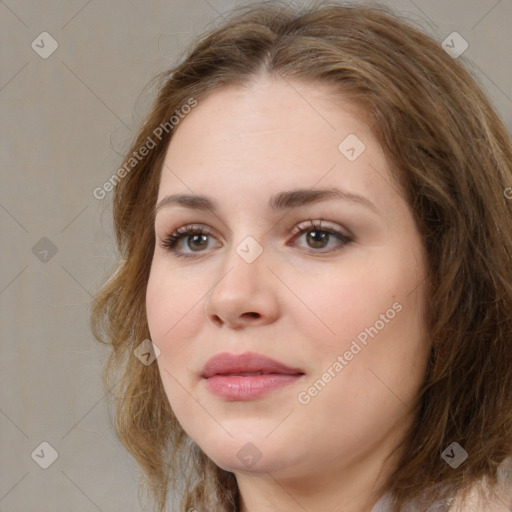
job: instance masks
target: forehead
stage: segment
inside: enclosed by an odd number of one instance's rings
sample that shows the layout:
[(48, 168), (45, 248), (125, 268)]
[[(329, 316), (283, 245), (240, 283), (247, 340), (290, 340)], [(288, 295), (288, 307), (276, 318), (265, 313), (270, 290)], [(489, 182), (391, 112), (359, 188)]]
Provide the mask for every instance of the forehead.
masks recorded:
[[(182, 139), (196, 136), (197, 150), (211, 152), (222, 143), (227, 143), (221, 148), (224, 152), (248, 145), (273, 145), (277, 148), (298, 150), (298, 144), (309, 140), (317, 146), (320, 140), (324, 140), (323, 149), (330, 147), (337, 150), (337, 141), (343, 134), (358, 132), (366, 138), (372, 137), (366, 121), (367, 114), (363, 108), (350, 101), (341, 101), (338, 94), (335, 101), (333, 88), (325, 84), (291, 81), (265, 76), (247, 86), (227, 86), (216, 90), (198, 102), (198, 106), (179, 124), (171, 142), (174, 151)], [(225, 146), (234, 140), (239, 144), (232, 149)], [(290, 143), (283, 147), (283, 142)]]
[[(339, 186), (368, 197), (375, 203), (380, 203), (375, 190), (389, 189), (392, 179), (386, 158), (367, 122), (367, 113), (353, 103), (334, 100), (332, 86), (264, 77), (247, 87), (226, 86), (215, 91), (197, 105), (178, 125), (169, 145), (162, 171), (159, 200), (168, 193), (207, 193), (225, 197), (276, 193), (282, 190), (300, 187)], [(388, 193), (394, 194), (392, 186)]]

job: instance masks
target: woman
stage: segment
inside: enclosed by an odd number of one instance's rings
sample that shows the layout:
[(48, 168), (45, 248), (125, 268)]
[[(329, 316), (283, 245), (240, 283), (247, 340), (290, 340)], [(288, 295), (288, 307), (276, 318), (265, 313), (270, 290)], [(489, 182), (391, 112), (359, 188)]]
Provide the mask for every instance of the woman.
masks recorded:
[(159, 510), (165, 508), (170, 483), (181, 500), (180, 511), (303, 511), (508, 511), (512, 500), (508, 470), (512, 454), (512, 205), (505, 192), (512, 183), (512, 146), (509, 134), (470, 74), (437, 43), (386, 8), (319, 3), (302, 10), (274, 2), (248, 6), (199, 39), (180, 64), (162, 75), (162, 87), (119, 172), (114, 198), (114, 223), (122, 259), (114, 276), (96, 296), (92, 317), (95, 336), (114, 347), (105, 374), (107, 386), (116, 386), (116, 428), (121, 440), (141, 465)]

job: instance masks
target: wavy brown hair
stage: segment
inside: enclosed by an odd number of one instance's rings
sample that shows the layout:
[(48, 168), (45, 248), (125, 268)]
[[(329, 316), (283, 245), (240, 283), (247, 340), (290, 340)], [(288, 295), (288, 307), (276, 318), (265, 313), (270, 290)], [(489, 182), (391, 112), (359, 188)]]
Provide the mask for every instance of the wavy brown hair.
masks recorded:
[[(409, 20), (384, 6), (319, 2), (300, 7), (278, 2), (265, 2), (239, 8), (219, 25), (198, 38), (176, 66), (158, 76), (159, 92), (126, 157), (125, 164), (171, 116), (192, 98), (200, 103), (208, 94), (227, 85), (246, 85), (263, 72), (287, 81), (331, 84), (334, 97), (349, 98), (368, 114), (372, 128), (391, 164), (395, 177), (413, 212), (427, 254), (426, 327), (432, 347), (412, 426), (399, 447), (404, 454), (382, 491), (393, 493), (395, 511), (404, 510), (410, 501), (421, 500), (423, 511), (439, 500), (465, 495), (474, 484), (486, 479), (492, 488), (498, 483), (498, 468), (512, 453), (512, 203), (503, 193), (512, 183), (512, 145), (509, 133), (465, 65), (449, 56), (435, 40)], [(113, 196), (114, 227), (120, 258), (116, 271), (94, 298), (91, 318), (95, 338), (113, 347), (104, 372), (105, 385), (114, 392), (115, 426), (119, 438), (143, 469), (144, 487), (162, 512), (172, 489), (181, 499), (180, 510), (196, 509), (211, 512), (240, 510), (236, 476), (217, 467), (183, 431), (167, 400), (156, 364), (143, 366), (132, 352), (149, 334), (145, 309), (145, 296), (155, 242), (154, 209), (166, 150), (177, 125), (165, 132), (154, 148), (118, 181)], [(453, 470), (440, 455), (454, 440), (468, 452), (470, 458)]]

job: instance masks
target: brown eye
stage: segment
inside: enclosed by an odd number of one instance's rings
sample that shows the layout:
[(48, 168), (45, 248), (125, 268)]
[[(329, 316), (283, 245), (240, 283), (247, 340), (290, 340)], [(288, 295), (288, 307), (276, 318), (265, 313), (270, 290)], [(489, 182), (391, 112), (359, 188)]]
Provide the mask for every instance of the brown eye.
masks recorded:
[(311, 248), (319, 249), (324, 248), (328, 242), (330, 234), (324, 231), (316, 230), (308, 230), (306, 239), (308, 244)]
[(163, 239), (161, 243), (161, 247), (168, 251), (173, 253), (177, 256), (183, 257), (194, 256), (194, 253), (201, 253), (208, 249), (209, 243), (214, 238), (205, 227), (196, 225), (189, 225), (178, 229)]
[[(306, 245), (305, 249), (309, 249), (309, 252), (320, 254), (324, 254), (336, 251), (353, 241), (352, 238), (333, 228), (322, 227), (321, 222), (309, 221), (304, 225), (300, 225), (295, 228), (293, 241), (299, 240), (304, 235)], [(328, 248), (329, 245), (334, 246), (327, 250), (321, 250)]]
[(194, 234), (196, 235), (191, 235), (187, 237), (187, 245), (192, 251), (201, 250), (207, 248), (208, 244), (208, 235), (202, 234)]

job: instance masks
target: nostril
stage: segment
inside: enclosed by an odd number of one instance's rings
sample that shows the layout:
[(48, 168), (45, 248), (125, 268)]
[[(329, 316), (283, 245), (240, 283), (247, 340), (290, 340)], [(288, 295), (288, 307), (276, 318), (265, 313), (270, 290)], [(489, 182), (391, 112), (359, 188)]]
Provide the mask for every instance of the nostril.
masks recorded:
[(246, 313), (242, 316), (248, 316), (252, 318), (259, 318), (260, 316), (260, 314), (256, 312), (249, 312), (247, 313)]
[(217, 315), (213, 315), (213, 320), (217, 325), (222, 326), (224, 323), (224, 321)]

